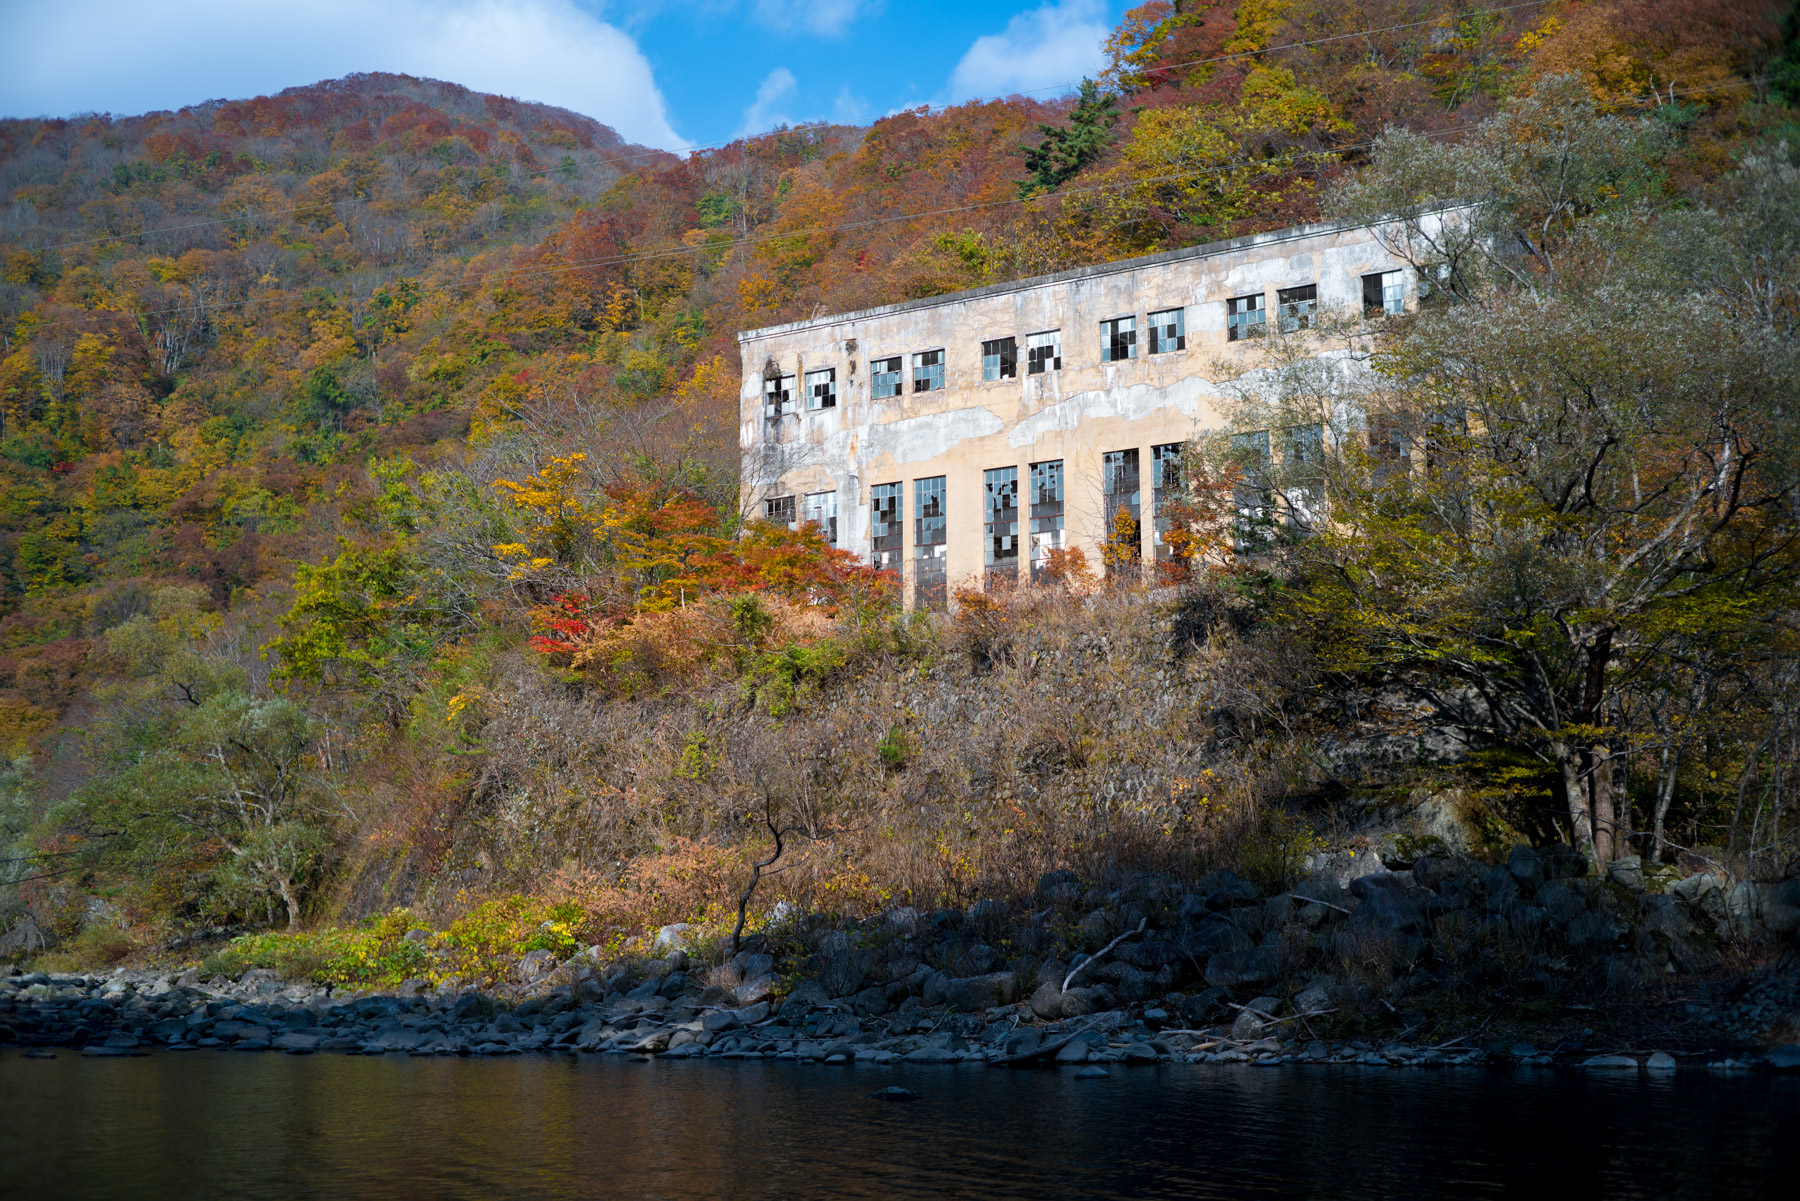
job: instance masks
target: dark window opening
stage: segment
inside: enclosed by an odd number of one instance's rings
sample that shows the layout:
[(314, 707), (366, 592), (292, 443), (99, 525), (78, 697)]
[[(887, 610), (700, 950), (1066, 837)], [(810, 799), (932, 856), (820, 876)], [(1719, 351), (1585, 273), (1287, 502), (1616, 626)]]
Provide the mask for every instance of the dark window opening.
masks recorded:
[(872, 395), (874, 399), (884, 399), (897, 397), (902, 394), (903, 362), (899, 356), (882, 359), (874, 359), (870, 361)]
[(1266, 430), (1231, 435), (1231, 449), (1241, 477), (1234, 486), (1234, 549), (1239, 553), (1249, 553), (1262, 548), (1272, 539), (1272, 498), (1269, 484), (1270, 438)]
[(944, 353), (941, 349), (913, 354), (913, 389), (914, 393), (942, 390), (945, 386)]
[(1019, 552), (1018, 525), (1018, 472), (1016, 466), (987, 470), (984, 474), (984, 586), (989, 592), (1016, 584)]
[(1027, 336), (1027, 366), (1029, 375), (1043, 374), (1048, 371), (1060, 371), (1062, 364), (1060, 341), (1060, 331), (1048, 331)]
[(765, 503), (764, 519), (773, 524), (793, 529), (796, 524), (796, 499), (792, 495), (767, 499)]
[(1227, 323), (1228, 341), (1238, 341), (1262, 335), (1266, 316), (1264, 295), (1258, 294), (1227, 299)]
[(898, 483), (873, 486), (871, 494), (871, 565), (878, 570), (892, 571), (899, 576), (903, 571), (903, 486)]
[(1136, 357), (1136, 333), (1134, 316), (1105, 321), (1101, 322), (1102, 362), (1110, 362), (1128, 360)]
[(1033, 580), (1040, 582), (1046, 578), (1052, 552), (1061, 552), (1065, 547), (1065, 520), (1064, 465), (1062, 460), (1030, 464), (1028, 529), (1030, 540), (1030, 569)]
[(806, 495), (805, 518), (807, 522), (818, 526), (828, 544), (835, 546), (837, 542), (837, 493), (833, 491)]
[(1322, 427), (1316, 424), (1290, 428), (1285, 434), (1283, 448), (1283, 474), (1287, 481), (1286, 492), (1287, 517), (1291, 528), (1299, 534), (1314, 530), (1323, 511), (1325, 488)]
[(1139, 452), (1135, 448), (1103, 454), (1103, 509), (1106, 525), (1104, 559), (1108, 578), (1124, 578), (1134, 574), (1141, 557), (1140, 483)]
[(774, 378), (764, 378), (764, 413), (767, 418), (776, 419), (794, 412), (793, 392), (795, 380), (794, 375), (784, 375)]
[(1153, 355), (1186, 349), (1184, 308), (1152, 312), (1149, 316), (1149, 353)]
[(1167, 537), (1172, 527), (1172, 510), (1181, 493), (1181, 466), (1184, 443), (1177, 442), (1152, 446), (1152, 500), (1153, 512), (1152, 537), (1155, 558), (1160, 561), (1171, 557), (1173, 553)]
[(1405, 291), (1403, 270), (1394, 270), (1362, 276), (1363, 305), (1365, 317), (1373, 318), (1403, 313)]
[(1281, 327), (1284, 332), (1295, 332), (1302, 329), (1310, 329), (1316, 327), (1317, 285), (1305, 285), (1298, 287), (1278, 290), (1278, 299)]
[(807, 407), (810, 412), (833, 408), (837, 405), (835, 378), (835, 369), (808, 371), (805, 376)]
[(915, 480), (914, 522), (915, 606), (941, 610), (947, 604), (946, 537), (946, 476)]
[(1017, 373), (1017, 343), (1015, 338), (1007, 337), (1000, 339), (983, 341), (982, 348), (983, 381), (1015, 378)]

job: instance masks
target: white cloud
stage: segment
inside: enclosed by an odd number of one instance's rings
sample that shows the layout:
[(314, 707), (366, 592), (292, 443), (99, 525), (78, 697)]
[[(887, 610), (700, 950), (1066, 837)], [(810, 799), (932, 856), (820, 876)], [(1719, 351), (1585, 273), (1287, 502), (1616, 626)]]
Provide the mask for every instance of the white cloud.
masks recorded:
[(779, 125), (793, 125), (795, 121), (780, 109), (782, 102), (793, 95), (797, 87), (796, 77), (785, 67), (777, 67), (768, 74), (759, 87), (754, 101), (745, 110), (736, 136), (743, 137), (765, 132)]
[(855, 18), (881, 7), (878, 0), (756, 0), (753, 11), (760, 22), (782, 32), (804, 32), (826, 37), (840, 36)]
[(977, 38), (953, 70), (945, 95), (947, 103), (1069, 85), (1105, 67), (1104, 44), (1112, 31), (1103, 0), (1053, 0), (1036, 9), (1013, 16), (1002, 33)]
[(388, 71), (441, 79), (481, 91), (562, 106), (605, 122), (629, 140), (673, 149), (688, 145), (673, 129), (650, 65), (632, 37), (563, 0), (286, 0), (282, 4), (219, 0), (60, 0), (56, 3), (6, 5), (0, 18), (0, 42), (15, 47), (7, 72), (0, 76), (0, 111), (17, 117), (105, 110), (123, 114), (175, 108), (212, 98), (243, 98), (359, 71)]

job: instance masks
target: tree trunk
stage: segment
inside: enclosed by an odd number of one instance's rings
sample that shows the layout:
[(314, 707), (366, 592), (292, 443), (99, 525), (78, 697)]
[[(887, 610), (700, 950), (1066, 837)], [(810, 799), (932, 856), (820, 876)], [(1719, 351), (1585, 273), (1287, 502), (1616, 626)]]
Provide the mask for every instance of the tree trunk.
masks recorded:
[(299, 904), (293, 892), (291, 881), (284, 876), (277, 880), (279, 892), (286, 906), (288, 917), (287, 930), (291, 933), (298, 930), (300, 923)]
[(1678, 746), (1667, 746), (1662, 753), (1662, 763), (1653, 823), (1652, 860), (1657, 863), (1665, 862), (1665, 837), (1666, 819), (1672, 800), (1682, 752)]
[(1591, 862), (1597, 862), (1595, 854), (1594, 828), (1587, 777), (1583, 770), (1585, 756), (1576, 748), (1558, 741), (1552, 748), (1561, 772), (1565, 790), (1572, 837), (1575, 847)]
[(1594, 858), (1597, 863), (1605, 864), (1618, 857), (1620, 826), (1618, 819), (1618, 803), (1622, 798), (1616, 797), (1613, 785), (1613, 764), (1606, 748), (1598, 746), (1588, 749), (1583, 758), (1586, 764), (1585, 782), (1590, 792), (1590, 804), (1594, 833)]

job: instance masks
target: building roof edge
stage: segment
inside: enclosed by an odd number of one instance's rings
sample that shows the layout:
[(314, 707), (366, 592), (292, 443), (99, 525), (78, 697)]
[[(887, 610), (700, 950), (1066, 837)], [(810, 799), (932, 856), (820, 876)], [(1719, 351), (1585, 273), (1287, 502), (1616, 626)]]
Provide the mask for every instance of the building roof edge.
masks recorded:
[[(1342, 220), (1312, 223), (1126, 259), (864, 309), (832, 314), (737, 332), (739, 344), (785, 334), (919, 310), (943, 305), (1135, 270), (1144, 267), (1208, 257), (1249, 248), (1387, 224), (1404, 218), (1395, 217), (1377, 221)], [(1448, 211), (1462, 206), (1453, 204), (1432, 211)]]

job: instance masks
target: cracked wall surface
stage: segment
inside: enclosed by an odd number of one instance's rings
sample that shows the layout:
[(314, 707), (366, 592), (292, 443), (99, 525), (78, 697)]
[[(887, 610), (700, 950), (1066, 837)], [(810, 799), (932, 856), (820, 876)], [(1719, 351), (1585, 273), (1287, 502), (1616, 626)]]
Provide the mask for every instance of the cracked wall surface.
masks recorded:
[[(870, 490), (877, 485), (903, 483), (904, 562), (910, 599), (914, 564), (914, 481), (943, 476), (947, 495), (947, 572), (951, 588), (979, 585), (984, 570), (983, 472), (1016, 465), (1023, 480), (1033, 463), (1064, 462), (1067, 547), (1080, 547), (1097, 567), (1104, 534), (1101, 458), (1109, 452), (1136, 448), (1140, 463), (1150, 463), (1152, 448), (1224, 426), (1228, 384), (1260, 368), (1261, 341), (1227, 341), (1226, 300), (1261, 293), (1273, 320), (1278, 289), (1316, 284), (1320, 311), (1354, 311), (1363, 303), (1363, 276), (1404, 267), (1369, 227), (1323, 223), (890, 306), (740, 333), (743, 370), (740, 425), (745, 510), (759, 516), (770, 498), (836, 492), (838, 545), (869, 560)], [(1015, 378), (983, 380), (982, 342), (1011, 336), (1022, 349), (1029, 334), (1061, 331), (1062, 370), (1030, 375), (1021, 349)], [(835, 368), (836, 406), (809, 411), (802, 396), (778, 418), (766, 415), (764, 373), (795, 378)], [(1152, 355), (1141, 332), (1151, 311), (1184, 309), (1186, 348)], [(1101, 322), (1135, 316), (1140, 335), (1134, 359), (1103, 363)], [(902, 395), (877, 399), (872, 395), (870, 362), (903, 357)], [(943, 350), (944, 389), (913, 391), (913, 354)]]

